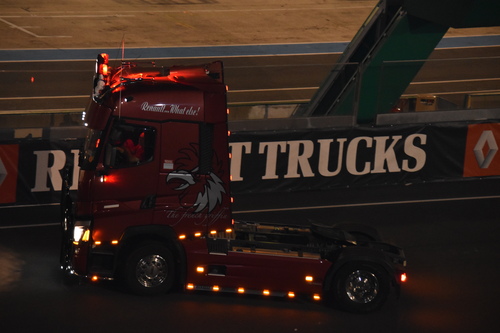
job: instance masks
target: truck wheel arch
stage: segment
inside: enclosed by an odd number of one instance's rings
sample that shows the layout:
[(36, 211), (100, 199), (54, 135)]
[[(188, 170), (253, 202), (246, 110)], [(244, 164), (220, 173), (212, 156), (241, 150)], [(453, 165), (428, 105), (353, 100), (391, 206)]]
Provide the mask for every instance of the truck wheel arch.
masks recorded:
[(175, 281), (175, 272), (177, 271), (172, 253), (167, 246), (160, 242), (154, 241), (147, 241), (135, 247), (125, 259), (119, 273), (120, 281), (127, 290), (136, 294), (143, 295), (153, 295), (167, 292), (171, 290)]
[(333, 264), (325, 276), (323, 287), (323, 292), (326, 297), (325, 298), (328, 303), (334, 303), (335, 301), (331, 299), (331, 292), (334, 287), (335, 289), (334, 282), (338, 273), (342, 271), (345, 267), (350, 265), (353, 263), (358, 263), (362, 265), (370, 265), (380, 267), (381, 272), (387, 275), (389, 281), (393, 286), (395, 283), (395, 273), (387, 257), (382, 252), (364, 248), (348, 247), (339, 252), (333, 259)]
[(176, 235), (175, 231), (170, 226), (154, 225), (149, 225), (145, 226), (138, 226), (127, 228), (121, 237), (120, 246), (115, 263), (115, 272), (118, 273), (128, 256), (136, 249), (149, 242), (154, 243), (160, 243), (163, 245), (172, 253), (176, 270), (175, 283), (182, 284), (186, 276), (186, 254)]
[(330, 285), (329, 289), (325, 290), (325, 300), (331, 305), (344, 311), (363, 313), (371, 312), (380, 309), (386, 302), (389, 297), (391, 289), (391, 277), (385, 269), (378, 263), (371, 261), (353, 261), (345, 262), (329, 279)]
[(387, 271), (387, 273), (392, 275), (394, 272), (390, 259), (382, 252), (378, 250), (368, 248), (360, 247), (346, 247), (337, 253), (331, 260), (333, 264), (328, 274), (334, 273), (342, 266), (349, 262), (354, 261), (362, 261), (380, 265)]

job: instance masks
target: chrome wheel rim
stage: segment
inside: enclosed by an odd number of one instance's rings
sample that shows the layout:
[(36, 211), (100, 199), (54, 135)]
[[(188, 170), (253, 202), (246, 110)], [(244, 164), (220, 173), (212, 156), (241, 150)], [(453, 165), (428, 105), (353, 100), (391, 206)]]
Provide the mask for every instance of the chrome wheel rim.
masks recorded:
[(368, 271), (362, 270), (356, 270), (349, 274), (346, 280), (345, 286), (345, 290), (348, 297), (353, 302), (365, 304), (371, 302), (376, 298), (379, 291), (379, 283), (377, 277), (372, 273)]
[(140, 259), (136, 267), (136, 274), (137, 280), (142, 286), (150, 288), (151, 287), (155, 287), (161, 285), (166, 279), (168, 275), (168, 266), (166, 260), (162, 256), (158, 255), (151, 255)]

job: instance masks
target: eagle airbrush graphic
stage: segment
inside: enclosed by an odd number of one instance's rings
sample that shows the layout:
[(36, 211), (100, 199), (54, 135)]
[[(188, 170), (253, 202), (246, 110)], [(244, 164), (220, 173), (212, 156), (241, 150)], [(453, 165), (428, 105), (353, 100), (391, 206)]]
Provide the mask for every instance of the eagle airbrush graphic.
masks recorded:
[[(206, 209), (208, 213), (212, 212), (217, 206), (221, 204), (223, 196), (226, 194), (224, 183), (217, 174), (223, 173), (222, 165), (214, 152), (212, 152), (212, 169), (206, 174), (199, 174), (199, 145), (191, 143), (189, 148), (180, 149), (179, 153), (184, 156), (179, 158), (175, 162), (177, 169), (168, 175), (166, 179), (167, 184), (175, 184), (174, 190), (179, 192), (179, 199), (183, 204), (184, 207), (194, 209), (194, 213), (199, 213)], [(193, 202), (186, 204), (186, 198), (195, 198)]]

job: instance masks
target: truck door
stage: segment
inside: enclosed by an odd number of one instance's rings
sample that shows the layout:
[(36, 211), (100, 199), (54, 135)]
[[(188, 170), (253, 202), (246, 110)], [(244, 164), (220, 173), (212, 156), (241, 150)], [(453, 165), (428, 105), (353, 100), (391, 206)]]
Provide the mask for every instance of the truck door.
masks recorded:
[(200, 146), (204, 146), (200, 141), (200, 127), (204, 124), (181, 122), (167, 122), (162, 125), (162, 131), (160, 162), (160, 169), (157, 194), (155, 219), (157, 223), (166, 224), (176, 227), (176, 231), (181, 232), (191, 231), (198, 226), (201, 232), (206, 230), (202, 227), (206, 214), (199, 197), (204, 193), (207, 175), (200, 168)]
[[(113, 233), (112, 225), (120, 222), (120, 228), (114, 228), (121, 231), (128, 226), (142, 224), (148, 224), (152, 222), (152, 212), (157, 184), (158, 166), (157, 160), (158, 150), (155, 144), (158, 128), (144, 122), (115, 120), (110, 129), (104, 147), (103, 159), (97, 168), (93, 186), (94, 206), (95, 218), (109, 223), (100, 224), (102, 228), (101, 233)], [(113, 235), (114, 238), (121, 235)]]

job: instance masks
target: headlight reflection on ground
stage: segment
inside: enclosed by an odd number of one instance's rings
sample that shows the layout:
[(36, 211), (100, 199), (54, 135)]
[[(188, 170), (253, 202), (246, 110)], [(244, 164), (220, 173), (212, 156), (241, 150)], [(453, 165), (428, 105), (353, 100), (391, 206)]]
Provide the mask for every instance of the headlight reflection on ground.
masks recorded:
[(4, 247), (0, 246), (0, 292), (9, 290), (16, 281), (20, 280), (23, 264), (24, 266), (24, 261), (21, 260), (19, 255), (12, 251)]

